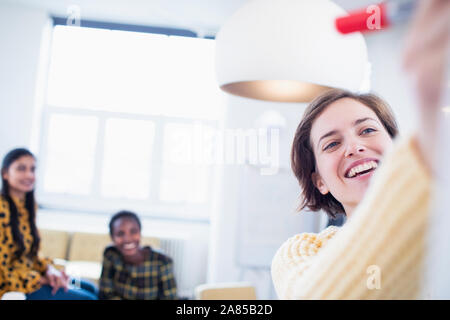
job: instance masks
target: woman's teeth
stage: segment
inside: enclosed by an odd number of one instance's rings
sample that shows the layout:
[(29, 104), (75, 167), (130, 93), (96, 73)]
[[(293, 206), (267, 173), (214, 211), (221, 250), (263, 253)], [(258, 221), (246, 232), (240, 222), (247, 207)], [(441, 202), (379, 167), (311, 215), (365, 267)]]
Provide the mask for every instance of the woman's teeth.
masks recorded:
[(126, 244), (122, 247), (127, 250), (135, 249), (137, 247), (136, 244)]
[(355, 167), (350, 170), (347, 176), (349, 177), (347, 178), (352, 178), (358, 174), (365, 171), (377, 168), (378, 165), (377, 165), (376, 161), (371, 161), (364, 163)]

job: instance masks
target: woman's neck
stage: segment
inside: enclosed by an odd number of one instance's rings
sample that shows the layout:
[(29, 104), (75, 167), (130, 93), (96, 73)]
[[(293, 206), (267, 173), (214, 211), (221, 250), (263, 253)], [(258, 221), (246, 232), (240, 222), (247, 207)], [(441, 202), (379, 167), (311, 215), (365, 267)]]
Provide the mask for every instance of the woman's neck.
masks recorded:
[(349, 205), (343, 205), (347, 219), (350, 218), (356, 207), (356, 205), (352, 205), (348, 204)]
[(126, 262), (133, 265), (138, 265), (144, 262), (145, 258), (145, 251), (143, 247), (139, 247), (139, 249), (137, 253), (133, 256), (129, 257), (125, 257), (125, 262)]
[(10, 189), (9, 192), (10, 196), (17, 199), (21, 201), (24, 201), (25, 199), (25, 192), (21, 192), (13, 189)]

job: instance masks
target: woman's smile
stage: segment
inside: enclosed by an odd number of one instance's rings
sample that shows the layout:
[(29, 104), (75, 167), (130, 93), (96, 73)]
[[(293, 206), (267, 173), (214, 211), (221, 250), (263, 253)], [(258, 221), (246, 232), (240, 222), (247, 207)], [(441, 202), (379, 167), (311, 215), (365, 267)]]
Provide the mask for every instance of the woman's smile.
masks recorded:
[(31, 189), (34, 187), (34, 179), (25, 179), (27, 180), (22, 180), (18, 182), (18, 183), (24, 187), (24, 188)]
[(379, 160), (378, 160), (374, 158), (366, 158), (364, 159), (358, 160), (352, 163), (346, 170), (344, 176), (346, 178), (352, 179), (363, 176), (367, 176), (367, 174), (373, 172), (378, 166)]
[(122, 245), (122, 252), (126, 255), (132, 255), (136, 253), (139, 246), (139, 243), (137, 242), (133, 242), (129, 243), (126, 243)]

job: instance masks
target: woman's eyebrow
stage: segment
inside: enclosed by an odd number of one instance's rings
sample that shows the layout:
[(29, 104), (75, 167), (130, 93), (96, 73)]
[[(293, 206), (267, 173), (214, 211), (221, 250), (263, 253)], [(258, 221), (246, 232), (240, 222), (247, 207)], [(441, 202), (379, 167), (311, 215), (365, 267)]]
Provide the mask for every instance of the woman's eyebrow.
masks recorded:
[(354, 121), (353, 126), (355, 126), (365, 121), (370, 120), (377, 122), (376, 120), (370, 117), (366, 117), (364, 118), (358, 119)]
[(319, 140), (317, 144), (317, 148), (319, 145), (321, 140), (325, 138), (338, 133), (338, 131), (337, 130), (334, 130), (330, 131), (322, 136)]

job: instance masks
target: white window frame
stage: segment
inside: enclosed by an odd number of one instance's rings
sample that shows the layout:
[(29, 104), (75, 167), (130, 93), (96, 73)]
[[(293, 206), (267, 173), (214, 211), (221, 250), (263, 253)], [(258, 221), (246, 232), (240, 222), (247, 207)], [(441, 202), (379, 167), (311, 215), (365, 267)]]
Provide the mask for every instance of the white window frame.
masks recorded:
[[(80, 195), (45, 192), (43, 179), (38, 179), (36, 195), (42, 208), (63, 209), (71, 211), (90, 211), (110, 213), (123, 209), (134, 210), (146, 216), (162, 218), (178, 218), (192, 220), (209, 220), (212, 194), (211, 188), (214, 184), (214, 173), (213, 166), (210, 166), (207, 200), (204, 204), (196, 204), (184, 202), (174, 203), (164, 202), (159, 200), (160, 173), (162, 172), (163, 158), (164, 126), (166, 122), (189, 124), (199, 123), (217, 128), (218, 121), (180, 118), (160, 116), (143, 115), (60, 107), (45, 105), (42, 116), (42, 130), (38, 163), (38, 177), (44, 177), (44, 172), (48, 147), (49, 121), (51, 116), (55, 114), (79, 116), (95, 116), (99, 122), (96, 140), (94, 172), (92, 191), (89, 195)], [(101, 170), (104, 148), (105, 124), (108, 118), (139, 120), (151, 120), (155, 125), (155, 134), (152, 153), (150, 174), (151, 180), (149, 196), (146, 200), (105, 197), (101, 196)]]

